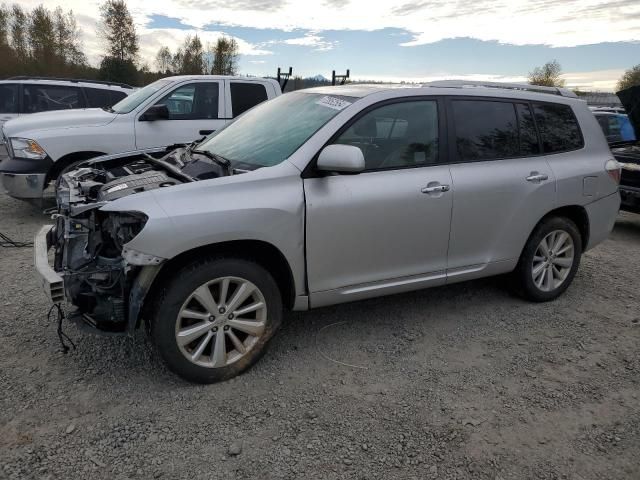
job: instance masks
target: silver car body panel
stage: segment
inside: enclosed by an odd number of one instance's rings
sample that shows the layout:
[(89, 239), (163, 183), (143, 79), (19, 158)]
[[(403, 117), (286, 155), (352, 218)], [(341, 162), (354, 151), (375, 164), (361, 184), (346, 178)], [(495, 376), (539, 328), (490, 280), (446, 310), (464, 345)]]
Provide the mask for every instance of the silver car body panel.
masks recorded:
[[(121, 198), (102, 207), (104, 211), (141, 211), (149, 218), (143, 230), (126, 247), (167, 260), (195, 248), (231, 241), (254, 240), (271, 244), (283, 254), (294, 276), (296, 310), (395, 293), (512, 271), (531, 231), (544, 215), (562, 206), (584, 206), (589, 218), (590, 248), (605, 239), (611, 229), (619, 203), (618, 188), (605, 171), (604, 164), (611, 157), (604, 135), (584, 102), (571, 98), (523, 91), (474, 88), (395, 88), (350, 86), (346, 87), (310, 89), (306, 92), (361, 97), (330, 120), (282, 164), (242, 174), (195, 182)], [(583, 149), (566, 153), (498, 161), (454, 164), (302, 179), (301, 173), (330, 139), (349, 119), (371, 105), (395, 98), (451, 95), (551, 102), (572, 105), (586, 141)], [(449, 191), (436, 195), (424, 195), (420, 190), (432, 181), (452, 186)], [(547, 175), (547, 179), (536, 184), (525, 179), (535, 172)]]

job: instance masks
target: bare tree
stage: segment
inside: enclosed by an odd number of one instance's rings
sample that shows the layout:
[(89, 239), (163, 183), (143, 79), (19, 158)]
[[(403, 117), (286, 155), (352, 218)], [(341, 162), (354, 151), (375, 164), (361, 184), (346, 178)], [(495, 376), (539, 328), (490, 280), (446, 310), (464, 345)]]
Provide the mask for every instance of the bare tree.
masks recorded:
[(632, 86), (640, 86), (640, 63), (631, 68), (625, 71), (625, 72), (618, 82), (617, 87), (617, 91), (623, 90)]
[(19, 5), (13, 3), (12, 7), (11, 38), (11, 45), (17, 57), (23, 61), (26, 61), (28, 53), (28, 35), (27, 31), (28, 19), (27, 15)]
[(237, 42), (234, 38), (228, 38), (224, 36), (218, 39), (213, 50), (213, 66), (211, 72), (212, 74), (221, 75), (236, 75), (238, 71), (238, 64), (239, 48)]
[(187, 35), (182, 46), (179, 51), (181, 52), (179, 73), (183, 74), (194, 75), (203, 74), (205, 66), (204, 61), (204, 54), (205, 54), (202, 43), (198, 36), (196, 35), (192, 37)]
[(529, 81), (530, 85), (564, 87), (565, 81), (561, 78), (562, 72), (561, 66), (557, 60), (553, 60), (546, 63), (541, 67), (536, 67), (533, 71), (529, 73)]
[(9, 37), (11, 14), (10, 10), (3, 4), (0, 4), (0, 47), (8, 46), (9, 42)]
[(79, 30), (74, 16), (72, 10), (65, 14), (59, 6), (53, 11), (54, 35), (54, 47), (56, 51), (56, 55), (60, 58), (63, 64), (72, 65), (86, 65), (86, 58), (81, 49), (79, 38)]
[(30, 55), (33, 65), (44, 74), (55, 67), (56, 53), (54, 45), (54, 25), (50, 13), (44, 6), (40, 5), (33, 10), (30, 15), (30, 20), (28, 24), (28, 35), (30, 51)]
[(159, 72), (163, 74), (167, 74), (170, 70), (172, 65), (172, 56), (171, 52), (167, 46), (162, 46), (158, 51), (156, 55), (155, 62)]

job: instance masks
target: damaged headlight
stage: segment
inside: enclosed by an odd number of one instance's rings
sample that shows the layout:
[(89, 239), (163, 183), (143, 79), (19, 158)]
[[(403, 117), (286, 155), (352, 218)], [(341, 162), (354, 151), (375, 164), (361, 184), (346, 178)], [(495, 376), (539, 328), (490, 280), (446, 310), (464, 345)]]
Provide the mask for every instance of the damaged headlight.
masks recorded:
[(16, 158), (34, 159), (41, 160), (46, 158), (47, 154), (43, 148), (34, 140), (26, 138), (9, 138), (10, 144), (13, 155)]
[(135, 265), (159, 265), (164, 259), (125, 247), (125, 245), (131, 241), (139, 234), (146, 224), (148, 217), (140, 212), (119, 212), (109, 214), (108, 228), (110, 237), (112, 238), (116, 247), (121, 251), (121, 255), (128, 264)]
[(148, 219), (147, 216), (140, 212), (114, 212), (109, 214), (103, 225), (103, 233), (112, 240), (117, 250), (122, 251), (124, 245), (134, 239), (143, 229)]

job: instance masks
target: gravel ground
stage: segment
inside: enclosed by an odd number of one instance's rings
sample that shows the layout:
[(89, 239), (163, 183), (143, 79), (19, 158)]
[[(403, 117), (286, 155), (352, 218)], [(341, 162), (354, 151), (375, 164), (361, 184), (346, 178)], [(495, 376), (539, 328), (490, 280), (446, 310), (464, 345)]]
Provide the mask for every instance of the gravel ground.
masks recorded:
[[(70, 479), (187, 478), (191, 479), (308, 478), (337, 479), (640, 479), (640, 422), (640, 319), (638, 291), (640, 264), (640, 216), (621, 214), (610, 240), (586, 254), (572, 288), (557, 301), (546, 304), (528, 304), (507, 294), (503, 279), (489, 279), (287, 316), (267, 355), (245, 375), (225, 383), (198, 387), (184, 382), (164, 369), (142, 331), (135, 338), (93, 337), (68, 325), (67, 333), (79, 346), (65, 356), (61, 353), (54, 326), (46, 321), (47, 302), (33, 278), (31, 249), (0, 249), (0, 479)], [(29, 240), (46, 218), (30, 206), (1, 196), (0, 201), (0, 231), (18, 240)]]

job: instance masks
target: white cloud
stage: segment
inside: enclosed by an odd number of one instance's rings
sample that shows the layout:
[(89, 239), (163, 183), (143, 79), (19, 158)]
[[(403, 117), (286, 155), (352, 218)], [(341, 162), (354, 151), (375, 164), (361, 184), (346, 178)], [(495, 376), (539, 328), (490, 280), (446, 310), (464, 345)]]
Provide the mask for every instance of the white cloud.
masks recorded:
[[(607, 42), (640, 40), (640, 0), (462, 0), (454, 2), (438, 2), (431, 0), (390, 0), (375, 2), (368, 0), (345, 0), (337, 7), (335, 2), (309, 2), (305, 0), (182, 0), (129, 0), (128, 5), (143, 33), (151, 15), (160, 15), (177, 18), (185, 24), (199, 29), (213, 23), (247, 27), (291, 30), (296, 28), (318, 32), (326, 30), (373, 30), (388, 27), (404, 29), (412, 33), (413, 38), (402, 44), (409, 46), (434, 42), (445, 38), (468, 37), (518, 45), (533, 44), (544, 44), (552, 46), (571, 46)], [(48, 0), (47, 6), (54, 7), (58, 4), (79, 14), (95, 19), (99, 16), (99, 0)], [(21, 6), (30, 7), (40, 4), (42, 0), (21, 0)], [(304, 36), (301, 41), (312, 42)], [(311, 42), (302, 44), (315, 47)]]
[(299, 46), (312, 47), (313, 50), (318, 51), (326, 51), (331, 50), (339, 43), (335, 41), (329, 41), (315, 32), (309, 32), (309, 33), (301, 37), (294, 38), (283, 40), (270, 41), (265, 43), (270, 45), (279, 44), (294, 45)]
[[(354, 81), (370, 81), (396, 83), (402, 82), (417, 83), (425, 83), (434, 81), (447, 80), (480, 81), (514, 83), (528, 83), (527, 76), (513, 76), (499, 75), (476, 73), (461, 75), (441, 73), (432, 75), (411, 77), (401, 76), (378, 76), (354, 77)], [(571, 72), (563, 74), (562, 77), (565, 80), (567, 88), (589, 91), (593, 90), (598, 91), (614, 91), (617, 81), (625, 71), (613, 69), (611, 70), (604, 70), (584, 72)]]

